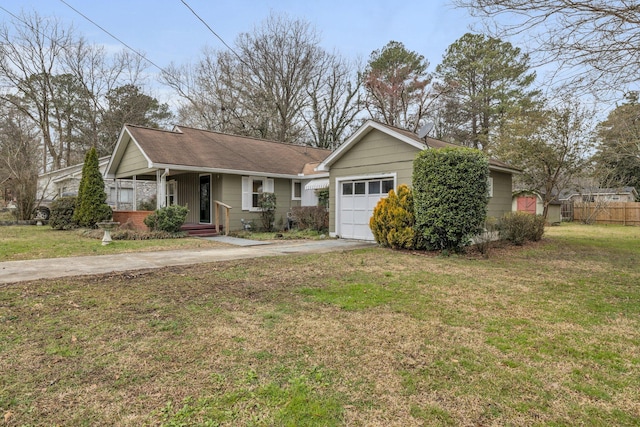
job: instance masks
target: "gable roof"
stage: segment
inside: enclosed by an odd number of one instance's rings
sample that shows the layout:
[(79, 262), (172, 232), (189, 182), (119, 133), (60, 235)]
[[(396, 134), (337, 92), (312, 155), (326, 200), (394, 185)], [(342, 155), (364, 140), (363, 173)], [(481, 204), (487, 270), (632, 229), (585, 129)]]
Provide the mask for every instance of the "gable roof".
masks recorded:
[[(431, 138), (420, 139), (415, 133), (402, 129), (371, 120), (369, 120), (323, 161), (320, 164), (317, 169), (323, 171), (328, 171), (333, 163), (334, 163), (352, 147), (373, 130), (377, 130), (414, 147), (419, 150), (430, 148), (461, 147), (459, 145)], [(503, 171), (511, 173), (516, 173), (520, 171), (503, 162), (493, 159), (489, 159), (489, 168), (493, 170)]]
[(229, 173), (267, 174), (277, 176), (296, 176), (304, 171), (306, 164), (322, 161), (330, 154), (329, 150), (222, 133), (178, 126), (171, 131), (149, 128), (126, 124), (121, 133), (107, 169), (107, 174), (115, 174), (118, 163), (121, 159), (129, 143), (134, 143), (146, 159), (149, 168), (158, 169), (196, 170)]

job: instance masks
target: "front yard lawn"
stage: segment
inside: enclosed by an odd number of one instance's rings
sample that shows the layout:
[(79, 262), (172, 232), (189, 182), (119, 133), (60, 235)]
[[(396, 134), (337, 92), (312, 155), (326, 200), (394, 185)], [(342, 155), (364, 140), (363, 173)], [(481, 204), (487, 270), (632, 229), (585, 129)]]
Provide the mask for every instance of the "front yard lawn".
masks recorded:
[(0, 262), (30, 259), (53, 258), (75, 256), (112, 254), (116, 253), (178, 249), (202, 248), (219, 246), (222, 244), (206, 240), (191, 238), (141, 240), (114, 240), (112, 244), (104, 246), (99, 238), (94, 238), (83, 235), (81, 230), (70, 230), (66, 231), (54, 230), (47, 226), (1, 226), (0, 231)]
[(640, 228), (567, 225), (550, 228), (542, 242), (530, 246), (495, 248), (489, 259), (462, 256), (440, 257), (377, 248), (319, 255), (294, 255), (70, 279), (15, 284), (0, 287), (0, 413), (8, 425), (158, 425), (349, 426), (490, 425), (640, 425)]

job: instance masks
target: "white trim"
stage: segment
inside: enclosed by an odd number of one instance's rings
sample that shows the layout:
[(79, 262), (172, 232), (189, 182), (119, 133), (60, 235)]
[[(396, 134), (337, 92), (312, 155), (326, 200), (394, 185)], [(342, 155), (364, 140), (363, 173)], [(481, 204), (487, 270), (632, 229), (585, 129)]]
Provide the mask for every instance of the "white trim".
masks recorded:
[(168, 168), (175, 170), (206, 173), (217, 173), (248, 176), (254, 176), (267, 178), (300, 179), (300, 176), (296, 174), (276, 174), (268, 172), (250, 171), (231, 169), (207, 168), (209, 167), (189, 166), (158, 163), (154, 163), (149, 167), (161, 169)]
[(345, 181), (368, 180), (391, 178), (394, 180), (394, 189), (398, 187), (397, 172), (391, 173), (383, 173), (337, 177), (335, 180), (335, 185), (334, 192), (335, 196), (334, 221), (334, 226), (333, 237), (339, 236), (342, 237), (342, 231), (340, 228), (340, 214), (341, 184)]
[(491, 198), (493, 197), (494, 191), (494, 181), (493, 177), (488, 177), (487, 183), (488, 189), (488, 197)]

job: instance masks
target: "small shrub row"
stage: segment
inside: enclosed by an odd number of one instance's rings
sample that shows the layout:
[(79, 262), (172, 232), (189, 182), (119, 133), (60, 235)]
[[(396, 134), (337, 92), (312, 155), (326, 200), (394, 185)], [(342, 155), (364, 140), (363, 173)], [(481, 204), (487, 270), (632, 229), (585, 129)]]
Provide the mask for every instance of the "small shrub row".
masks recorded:
[[(111, 231), (111, 240), (141, 240), (164, 239), (171, 239), (187, 237), (187, 233), (183, 232), (173, 233), (162, 231), (143, 231), (131, 229), (118, 229)], [(102, 230), (94, 229), (86, 229), (81, 232), (82, 236), (94, 238), (102, 238), (104, 233)]]
[(523, 212), (512, 212), (507, 214), (498, 221), (498, 229), (501, 239), (506, 240), (516, 245), (522, 245), (527, 241), (535, 242), (540, 240), (544, 233), (544, 229), (545, 221), (542, 215), (534, 215)]
[(327, 232), (329, 225), (329, 212), (324, 206), (298, 206), (296, 207), (292, 207), (291, 211), (292, 217), (298, 229), (303, 230), (314, 230), (320, 232)]

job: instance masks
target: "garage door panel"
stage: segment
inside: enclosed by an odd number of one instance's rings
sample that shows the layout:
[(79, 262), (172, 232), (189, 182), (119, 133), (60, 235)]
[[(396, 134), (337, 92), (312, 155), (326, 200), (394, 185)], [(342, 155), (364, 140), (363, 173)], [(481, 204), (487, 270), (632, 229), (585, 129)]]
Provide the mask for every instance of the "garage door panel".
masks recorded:
[(339, 187), (342, 191), (340, 198), (339, 218), (337, 218), (339, 233), (343, 238), (348, 238), (366, 240), (375, 240), (369, 226), (369, 222), (375, 208), (382, 197), (386, 197), (387, 193), (380, 190), (389, 186), (389, 181), (394, 182), (388, 178), (368, 178), (360, 180), (346, 181)]

